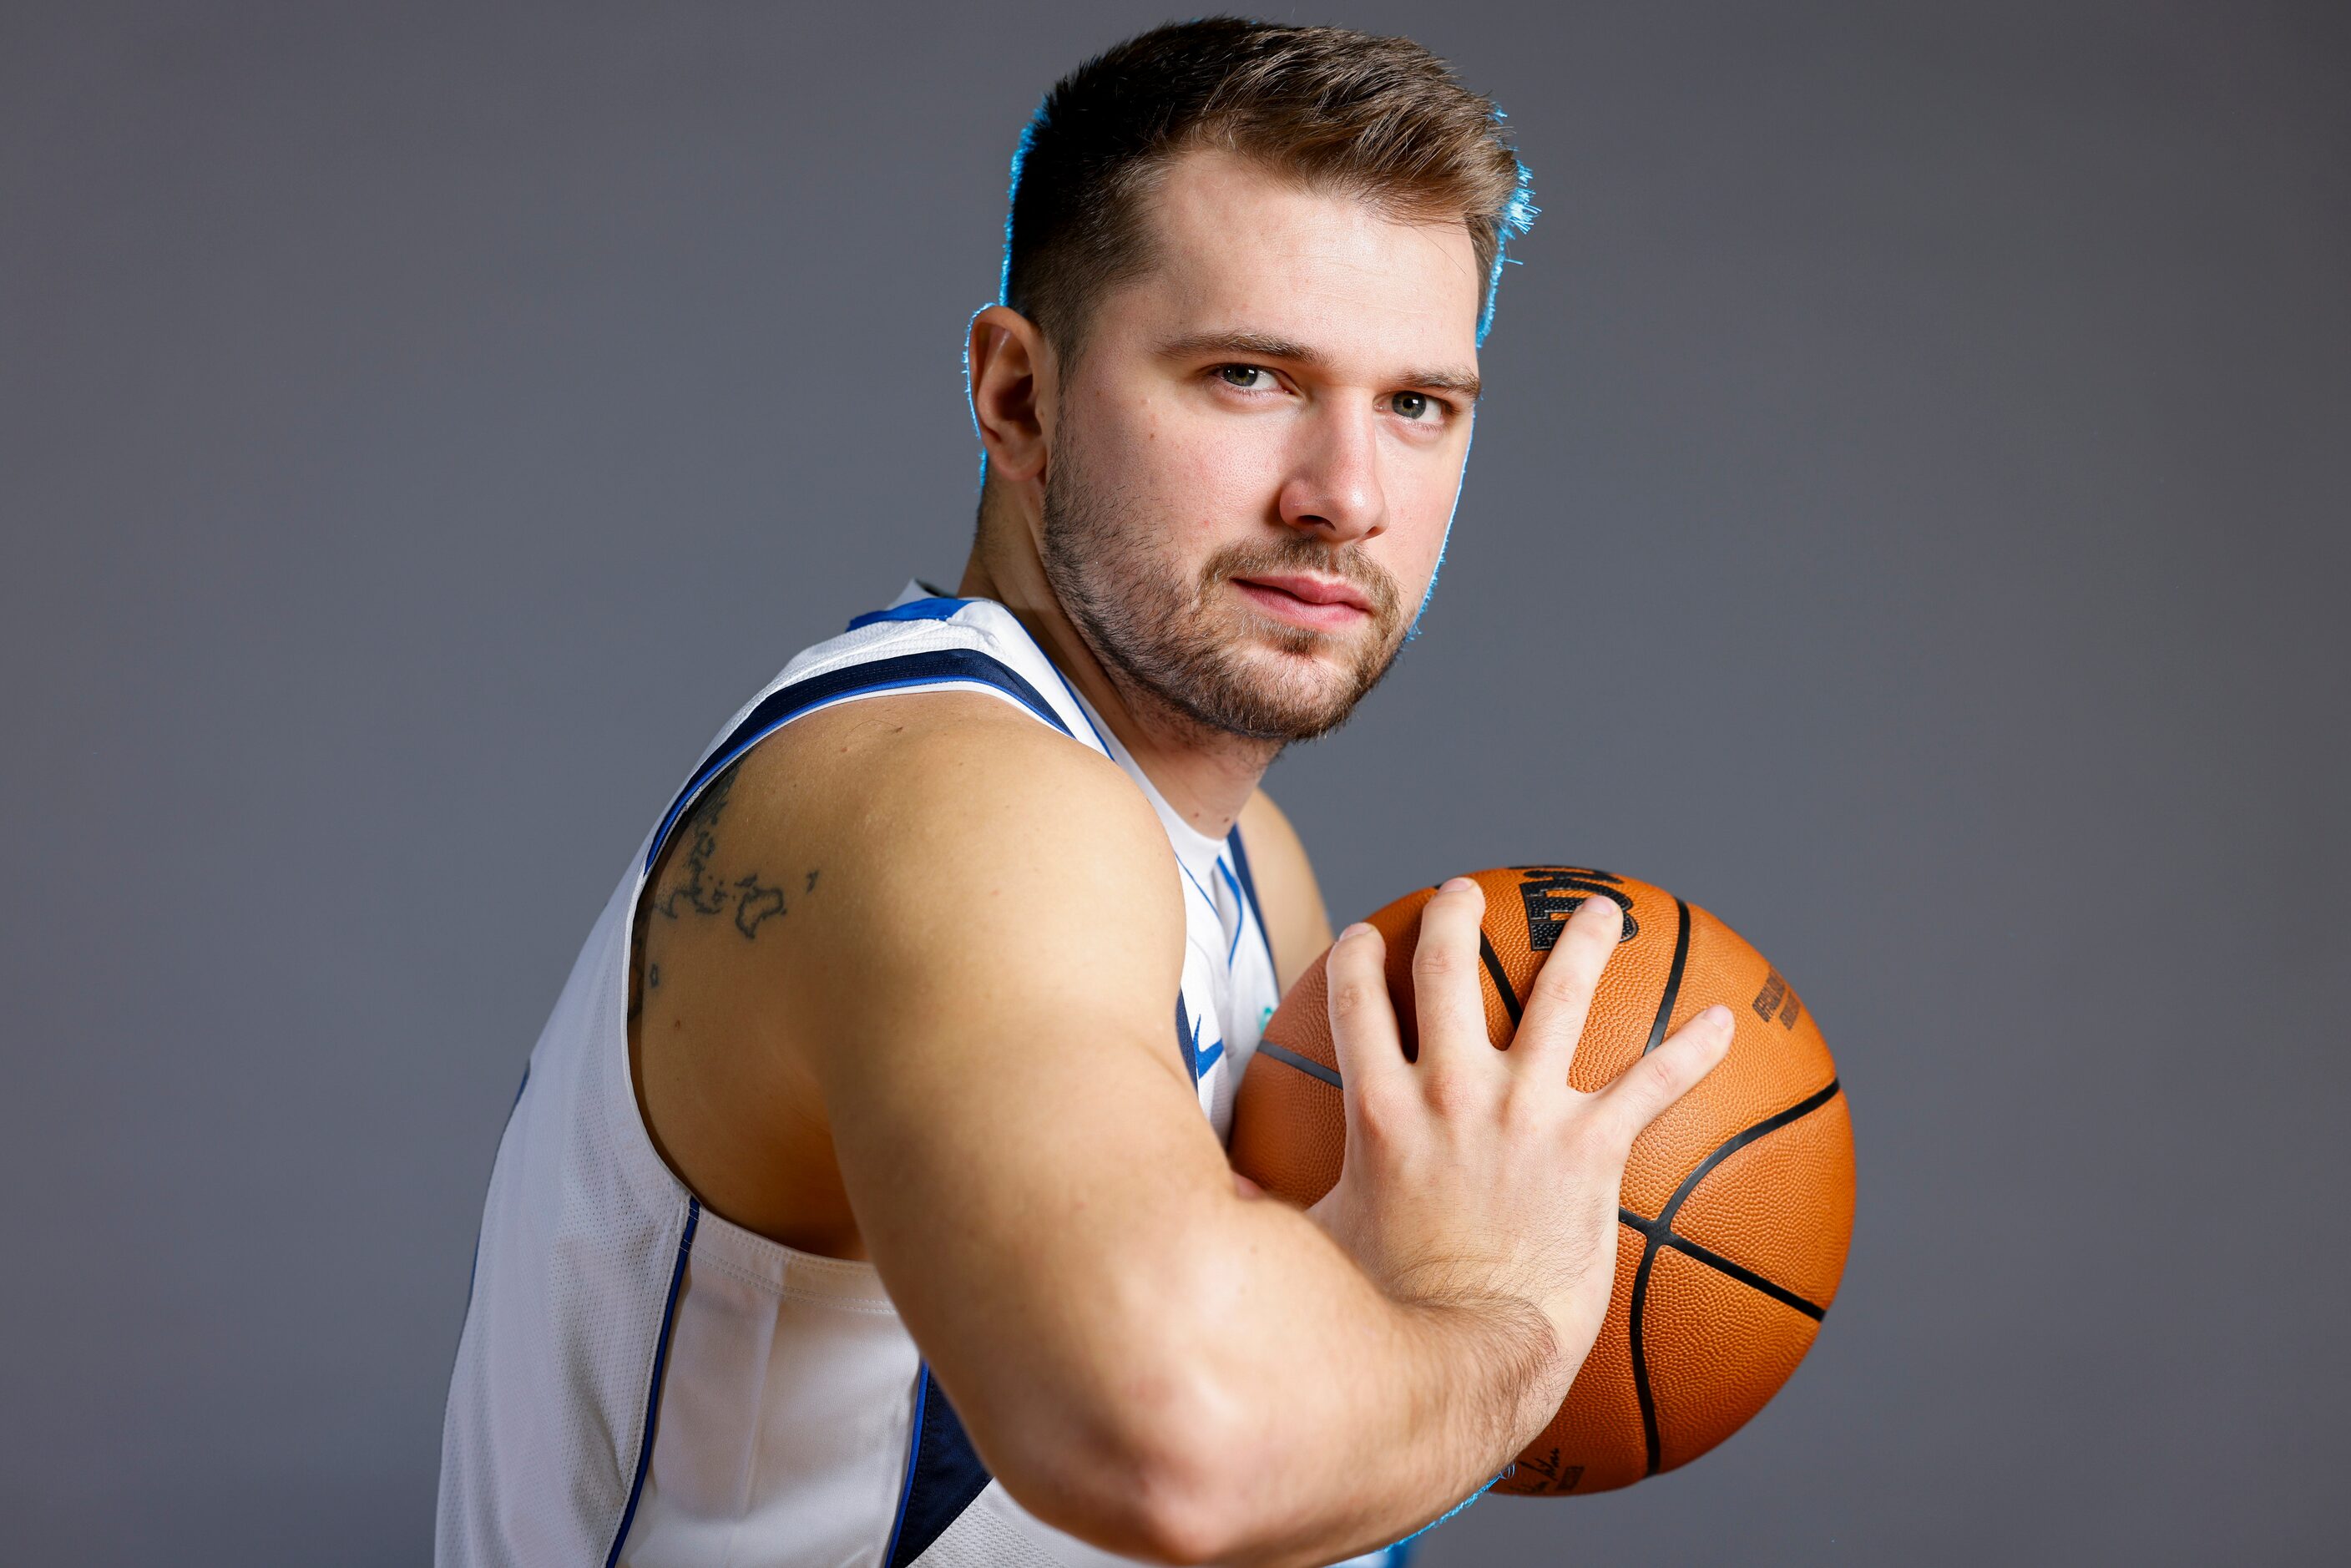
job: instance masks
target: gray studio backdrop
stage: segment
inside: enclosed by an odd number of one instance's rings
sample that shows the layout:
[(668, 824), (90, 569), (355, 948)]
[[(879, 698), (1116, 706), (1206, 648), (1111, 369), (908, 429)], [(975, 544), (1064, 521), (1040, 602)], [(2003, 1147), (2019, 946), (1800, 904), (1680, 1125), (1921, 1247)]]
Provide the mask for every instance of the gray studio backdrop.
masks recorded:
[[(2351, 582), (2351, 37), (2339, 5), (1498, 6), (1461, 2), (1295, 12), (1421, 37), (1506, 105), (1546, 210), (1503, 291), (1465, 501), (1426, 633), (1353, 725), (1273, 772), (1343, 918), (1457, 869), (1560, 856), (1658, 881), (1719, 911), (1795, 978), (1838, 1052), (1857, 1124), (1861, 1207), (1844, 1291), (1793, 1382), (1745, 1431), (1690, 1469), (1591, 1501), (1486, 1500), (1430, 1537), (1429, 1563), (2304, 1562), (2341, 1535), (2345, 1377), (2346, 582)], [(0, 1503), (9, 1562), (417, 1564), (428, 1555), (441, 1407), (489, 1159), (526, 1052), (608, 887), (700, 743), (790, 653), (963, 554), (977, 470), (958, 375), (963, 323), (994, 289), (1008, 153), (1051, 76), (1163, 13), (1141, 6), (67, 5), (0, 11), (0, 716), (7, 820), (0, 1102)]]

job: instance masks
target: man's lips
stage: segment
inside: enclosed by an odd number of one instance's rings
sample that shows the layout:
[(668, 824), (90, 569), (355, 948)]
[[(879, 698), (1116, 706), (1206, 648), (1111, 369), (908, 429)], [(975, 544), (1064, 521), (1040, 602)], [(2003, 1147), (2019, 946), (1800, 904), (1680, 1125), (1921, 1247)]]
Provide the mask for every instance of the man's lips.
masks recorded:
[(1324, 630), (1347, 625), (1373, 612), (1369, 599), (1345, 580), (1328, 580), (1301, 575), (1283, 574), (1238, 577), (1231, 580), (1253, 603), (1284, 620)]

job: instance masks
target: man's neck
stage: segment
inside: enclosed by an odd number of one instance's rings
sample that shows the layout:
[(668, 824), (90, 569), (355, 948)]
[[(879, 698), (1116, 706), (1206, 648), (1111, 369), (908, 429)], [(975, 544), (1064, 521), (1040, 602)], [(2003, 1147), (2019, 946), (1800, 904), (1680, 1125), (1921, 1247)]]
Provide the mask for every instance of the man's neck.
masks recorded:
[(988, 549), (984, 542), (976, 545), (956, 591), (959, 597), (987, 598), (1004, 604), (1107, 724), (1165, 800), (1196, 830), (1213, 839), (1226, 836), (1280, 747), (1279, 742), (1256, 740), (1207, 729), (1110, 674), (1065, 613), (1031, 550)]

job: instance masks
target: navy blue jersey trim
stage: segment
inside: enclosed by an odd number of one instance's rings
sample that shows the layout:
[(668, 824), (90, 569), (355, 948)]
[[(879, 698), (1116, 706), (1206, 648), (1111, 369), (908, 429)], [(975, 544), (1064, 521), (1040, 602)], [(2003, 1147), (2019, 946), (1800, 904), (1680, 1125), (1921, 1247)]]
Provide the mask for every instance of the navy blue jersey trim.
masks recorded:
[(1226, 840), (1231, 852), (1234, 867), (1247, 905), (1255, 917), (1270, 964), (1278, 978), (1280, 971), (1271, 946), (1270, 931), (1265, 920), (1239, 828), (1237, 823)]
[[(849, 622), (848, 631), (881, 621), (947, 620), (971, 603), (998, 601), (935, 595), (859, 616)], [(1087, 723), (1105, 756), (1112, 756), (1110, 745), (1067, 677), (1032, 636), (1030, 641), (1068, 693), (1073, 706)]]
[(605, 1568), (614, 1568), (634, 1520), (652, 1458), (667, 1360), (677, 1306), (700, 1214), (699, 1200), (689, 1195), (684, 1228), (678, 1248), (655, 1349), (638, 1454), (629, 1496), (607, 1554)]
[(1189, 870), (1179, 857), (1178, 862), (1179, 870), (1192, 889), (1203, 898), (1213, 915), (1216, 912), (1216, 903), (1212, 894)]
[[(999, 602), (972, 599), (935, 596), (860, 616), (850, 622), (850, 630), (882, 620), (948, 620), (964, 607), (976, 602)], [(1064, 673), (1032, 636), (1029, 639), (1059, 680), (1106, 757), (1113, 756), (1110, 744)]]
[(1240, 940), (1249, 922), (1250, 906), (1232, 872), (1220, 857), (1216, 865), (1218, 873), (1233, 894), (1238, 908), (1235, 930), (1228, 946), (1228, 970), (1237, 953)]
[(990, 655), (961, 648), (917, 653), (850, 665), (783, 686), (758, 703), (702, 764), (664, 817), (646, 856), (646, 870), (653, 865), (680, 818), (709, 781), (774, 730), (819, 706), (857, 695), (949, 682), (986, 685), (1005, 692), (1065, 735), (1076, 738), (1066, 723), (1040, 694), (1019, 674)]
[(884, 1563), (894, 1562), (913, 1492), (913, 1483), (922, 1446), (920, 1438), (930, 1384), (927, 1364), (920, 1366), (915, 1385), (915, 1402), (902, 1485), (902, 1494), (883, 1557)]
[(885, 1568), (905, 1568), (923, 1554), (988, 1485), (992, 1478), (973, 1448), (956, 1414), (925, 1363), (921, 1368), (917, 1386), (914, 1423), (904, 1490), (884, 1560)]
[(943, 596), (933, 596), (862, 614), (851, 620), (845, 630), (852, 631), (879, 622), (950, 619), (973, 600)]
[(1176, 1005), (1176, 1033), (1179, 1049), (1192, 1081), (1196, 1088), (1201, 1070), (1197, 1049), (1198, 1023), (1190, 1018), (1180, 989)]
[(1111, 746), (1067, 676), (1040, 645), (1039, 651), (1061, 684), (1075, 707), (1085, 719), (1104, 756), (1115, 758)]

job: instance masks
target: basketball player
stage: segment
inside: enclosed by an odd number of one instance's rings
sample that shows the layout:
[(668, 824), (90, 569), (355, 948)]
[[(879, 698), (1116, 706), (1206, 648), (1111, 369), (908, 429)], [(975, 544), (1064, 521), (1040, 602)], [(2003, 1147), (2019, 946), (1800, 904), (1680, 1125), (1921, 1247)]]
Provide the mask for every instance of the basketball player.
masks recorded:
[(496, 1159), (444, 1431), (437, 1554), (455, 1565), (1326, 1563), (1386, 1549), (1479, 1490), (1549, 1420), (1596, 1333), (1612, 1281), (1617, 1182), (1634, 1134), (1721, 1056), (1729, 1019), (1713, 1009), (1596, 1096), (1565, 1085), (1585, 1003), (1617, 933), (1614, 904), (1593, 898), (1568, 923), (1507, 1053), (1488, 1046), (1476, 978), (1480, 894), (1457, 881), (1429, 904), (1417, 955), (1419, 1050), (1406, 1061), (1370, 928), (1343, 933), (1330, 962), (1350, 1139), (1339, 1187), (1304, 1215), (1238, 1183), (1221, 1148), (1238, 1078), (1281, 991), (1332, 940), (1301, 841), (1257, 782), (1282, 745), (1336, 727), (1393, 660), (1436, 575), (1467, 455), (1499, 247), (1531, 211), (1493, 110), (1416, 45), (1345, 32), (1213, 20), (1160, 28), (1090, 62), (1054, 89), (1023, 140), (1002, 294), (969, 328), (969, 395), (987, 464), (976, 541), (955, 593), (917, 586), (798, 656), (726, 726), (631, 862), (538, 1040)]

